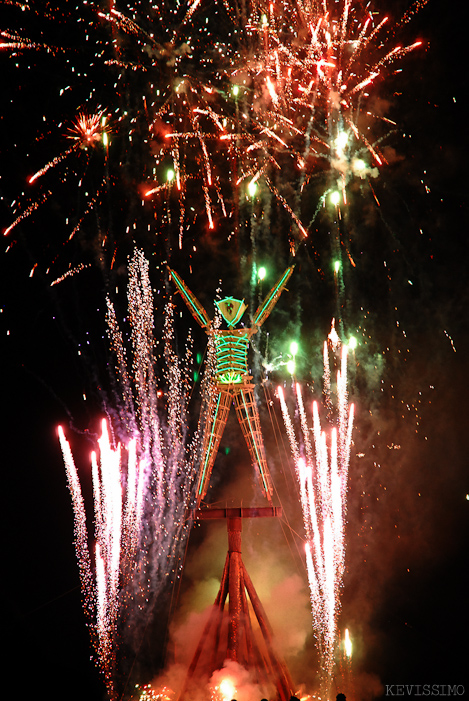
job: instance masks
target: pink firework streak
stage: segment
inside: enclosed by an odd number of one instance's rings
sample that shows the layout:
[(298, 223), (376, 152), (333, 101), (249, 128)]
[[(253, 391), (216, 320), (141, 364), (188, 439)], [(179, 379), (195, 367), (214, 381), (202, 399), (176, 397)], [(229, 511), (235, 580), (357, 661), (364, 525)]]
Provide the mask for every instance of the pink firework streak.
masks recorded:
[[(129, 349), (126, 345), (112, 301), (107, 299), (108, 334), (115, 360), (116, 378), (120, 392), (116, 407), (108, 407), (108, 412), (113, 415), (113, 431), (124, 437), (119, 444), (111, 439), (108, 424), (103, 420), (97, 451), (91, 454), (96, 548), (93, 562), (89, 553), (85, 510), (78, 476), (70, 449), (61, 428), (59, 432), (75, 514), (75, 541), (85, 607), (91, 624), (92, 640), (96, 653), (97, 663), (104, 675), (110, 699), (118, 698), (115, 680), (120, 661), (118, 657), (119, 641), (124, 640), (136, 653), (141, 641), (142, 629), (146, 628), (159, 594), (178, 577), (182, 560), (181, 556), (188, 531), (187, 510), (191, 497), (193, 452), (198, 450), (200, 439), (198, 430), (190, 443), (186, 440), (187, 404), (191, 386), (189, 369), (192, 346), (189, 337), (185, 360), (181, 361), (173, 350), (172, 305), (166, 306), (164, 332), (159, 354), (154, 336), (154, 300), (148, 273), (149, 265), (142, 252), (136, 250), (129, 262), (128, 303)], [(168, 388), (164, 395), (158, 384)], [(164, 366), (159, 373), (157, 360)]]
[[(341, 351), (340, 368), (337, 373), (337, 422), (327, 432), (321, 429), (318, 405), (316, 401), (312, 404), (313, 424), (311, 430), (308, 424), (300, 385), (296, 383), (296, 392), (305, 456), (300, 456), (300, 450), (282, 389), (278, 387), (278, 394), (296, 468), (300, 491), (306, 537), (306, 563), (311, 595), (313, 622), (320, 653), (323, 659), (324, 684), (328, 685), (332, 675), (337, 641), (337, 620), (340, 607), (340, 591), (344, 569), (345, 553), (344, 529), (345, 523), (347, 486), (354, 407), (347, 403), (347, 350), (344, 346)], [(329, 371), (329, 358), (326, 341), (324, 350), (326, 391), (330, 396)], [(313, 433), (313, 444), (309, 437)]]
[(102, 421), (102, 436), (99, 440), (99, 458), (94, 451), (91, 456), (93, 483), (96, 544), (93, 573), (88, 544), (85, 509), (79, 479), (69, 444), (61, 427), (58, 429), (75, 516), (75, 543), (80, 572), (82, 590), (86, 611), (93, 627), (93, 640), (99, 665), (103, 672), (110, 697), (114, 698), (115, 639), (119, 610), (119, 595), (123, 577), (130, 575), (137, 542), (142, 514), (142, 501), (145, 479), (144, 460), (137, 461), (136, 441), (131, 441), (125, 449), (127, 460), (123, 460), (123, 449), (119, 443), (116, 448), (111, 447), (107, 423)]

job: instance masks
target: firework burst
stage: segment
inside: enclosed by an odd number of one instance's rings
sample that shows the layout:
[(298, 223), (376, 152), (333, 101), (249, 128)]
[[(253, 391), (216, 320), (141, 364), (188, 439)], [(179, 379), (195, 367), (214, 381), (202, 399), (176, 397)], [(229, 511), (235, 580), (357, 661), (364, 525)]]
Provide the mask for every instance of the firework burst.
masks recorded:
[[(76, 151), (87, 152), (86, 162), (74, 165), (79, 187), (87, 188), (80, 212), (70, 213), (79, 223), (90, 210), (98, 208), (102, 227), (106, 228), (104, 193), (121, 195), (121, 185), (130, 183), (134, 201), (142, 201), (141, 230), (145, 218), (151, 231), (167, 235), (177, 230), (177, 246), (216, 230), (226, 241), (245, 228), (248, 208), (266, 208), (272, 199), (292, 232), (295, 247), (310, 233), (313, 221), (331, 194), (333, 210), (342, 210), (349, 200), (351, 183), (370, 184), (386, 164), (385, 140), (396, 126), (377, 106), (377, 90), (398, 62), (421, 45), (419, 41), (401, 46), (395, 39), (397, 24), (350, 0), (299, 3), (294, 0), (273, 4), (253, 1), (248, 8), (226, 0), (208, 14), (205, 2), (164, 4), (156, 10), (151, 2), (139, 2), (134, 10), (120, 11), (112, 4), (107, 12), (93, 7), (44, 13), (34, 2), (18, 18), (19, 31), (4, 31), (7, 41), (0, 46), (13, 58), (47, 48), (42, 39), (44, 23), (54, 30), (62, 23), (78, 26), (53, 60), (65, 60), (69, 72), (83, 74), (83, 90), (71, 83), (58, 86), (61, 97), (70, 102), (75, 95), (77, 118), (66, 134), (75, 143), (36, 172), (28, 181), (32, 184)], [(81, 183), (91, 155), (102, 143), (107, 161), (100, 182)], [(120, 241), (137, 222), (129, 209), (125, 231), (107, 232), (106, 241), (113, 262)], [(319, 179), (327, 179), (319, 200), (307, 187)], [(103, 84), (98, 86), (86, 64), (99, 68)], [(103, 118), (113, 117), (113, 147), (109, 143), (109, 131)], [(414, 4), (399, 23), (406, 23), (423, 2)], [(108, 110), (88, 108), (98, 96)], [(23, 206), (30, 216), (36, 210), (30, 203)], [(21, 213), (7, 231), (20, 221)], [(315, 212), (310, 206), (316, 197)]]
[(28, 179), (29, 185), (33, 183), (50, 169), (56, 166), (78, 149), (86, 150), (90, 147), (95, 147), (101, 142), (106, 149), (108, 144), (108, 132), (106, 128), (106, 119), (104, 111), (100, 111), (93, 115), (79, 114), (74, 123), (67, 132), (67, 138), (72, 139), (75, 143), (68, 149), (48, 162), (38, 171)]
[[(264, 159), (270, 166), (258, 168), (255, 178), (262, 177), (268, 187), (294, 216), (293, 221), (302, 238), (309, 230), (328, 199), (336, 215), (345, 208), (350, 197), (349, 186), (356, 182), (360, 189), (366, 182), (370, 186), (387, 162), (384, 145), (398, 125), (385, 116), (378, 105), (378, 88), (390, 74), (395, 63), (420, 46), (420, 41), (403, 46), (396, 43), (396, 26), (386, 17), (378, 17), (369, 5), (363, 6), (350, 0), (324, 2), (256, 3), (245, 28), (249, 41), (244, 63), (233, 72), (244, 87), (243, 91), (245, 110), (252, 133), (256, 135), (256, 147), (264, 153)], [(325, 179), (325, 186), (315, 210), (311, 213), (309, 184)], [(399, 24), (406, 22), (423, 3), (415, 3)], [(284, 177), (288, 171), (288, 188)]]

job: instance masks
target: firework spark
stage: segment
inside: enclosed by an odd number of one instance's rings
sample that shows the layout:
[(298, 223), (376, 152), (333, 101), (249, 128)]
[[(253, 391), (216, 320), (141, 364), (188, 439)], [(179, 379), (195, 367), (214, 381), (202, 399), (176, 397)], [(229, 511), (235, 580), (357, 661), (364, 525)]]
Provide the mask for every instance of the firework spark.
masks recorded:
[[(187, 534), (186, 513), (191, 500), (193, 452), (198, 446), (198, 433), (188, 444), (186, 417), (191, 349), (190, 338), (185, 362), (181, 363), (173, 349), (172, 306), (167, 306), (163, 346), (160, 359), (164, 366), (161, 375), (157, 370), (157, 345), (154, 339), (154, 302), (148, 274), (148, 263), (140, 251), (136, 251), (129, 265), (128, 297), (131, 355), (130, 361), (113, 305), (108, 298), (108, 326), (111, 345), (116, 357), (116, 368), (119, 387), (118, 415), (108, 407), (108, 413), (114, 415), (113, 431), (125, 436), (125, 443), (114, 444), (108, 423), (104, 420), (97, 450), (91, 457), (93, 483), (96, 551), (92, 566), (88, 549), (85, 510), (78, 476), (69, 446), (61, 428), (59, 432), (75, 514), (75, 541), (85, 605), (91, 624), (98, 665), (103, 672), (110, 697), (116, 698), (116, 675), (119, 638), (126, 635), (130, 644), (140, 625), (144, 627), (160, 592), (180, 574), (180, 556)], [(159, 385), (168, 387), (163, 401)]]
[[(206, 230), (222, 232), (227, 240), (250, 224), (245, 212), (269, 208), (271, 199), (289, 223), (295, 243), (306, 238), (319, 211), (330, 201), (339, 219), (352, 198), (352, 184), (370, 184), (386, 165), (385, 139), (397, 126), (376, 109), (378, 87), (399, 60), (421, 47), (421, 41), (403, 46), (395, 42), (395, 33), (426, 0), (415, 3), (397, 26), (372, 12), (369, 5), (345, 0), (302, 3), (286, 0), (280, 6), (254, 0), (248, 10), (229, 0), (219, 4), (212, 19), (204, 11), (204, 4), (197, 0), (184, 3), (163, 3), (156, 13), (153, 3), (135, 2), (135, 10), (100, 12), (90, 5), (44, 13), (42, 3), (7, 3), (29, 17), (31, 26), (21, 31), (2, 32), (1, 49), (16, 59), (28, 53), (54, 56), (77, 82), (61, 85), (59, 94), (74, 103), (75, 119), (64, 135), (61, 121), (54, 130), (74, 143), (53, 157), (29, 178), (29, 184), (42, 189), (3, 233), (8, 234), (50, 197), (52, 172), (60, 173), (60, 182), (76, 177), (77, 186), (70, 200), (81, 202), (71, 214), (73, 238), (91, 209), (96, 210), (100, 251), (110, 246), (113, 267), (119, 240), (143, 231), (161, 235), (169, 252), (174, 227), (180, 249), (187, 237), (205, 236)], [(186, 426), (189, 350), (182, 366), (173, 349), (171, 306), (166, 307), (161, 376), (156, 372), (153, 303), (146, 261), (137, 253), (130, 266), (128, 333), (123, 332), (111, 299), (107, 300), (109, 336), (116, 359), (119, 406), (115, 425), (104, 426), (93, 464), (97, 543), (93, 566), (88, 552), (83, 501), (75, 467), (63, 433), (61, 440), (75, 513), (75, 537), (83, 587), (96, 632), (98, 656), (112, 687), (117, 621), (125, 590), (138, 590), (135, 609), (126, 616), (135, 623), (149, 615), (145, 601), (158, 591), (167, 572), (173, 570), (185, 532), (184, 511), (190, 500), (191, 461), (188, 457)], [(330, 670), (335, 642), (339, 589), (343, 570), (345, 501), (353, 409), (347, 406), (346, 357), (344, 350), (337, 379), (337, 421), (328, 438), (321, 429), (318, 405), (313, 406), (314, 450), (299, 385), (297, 395), (305, 452), (303, 459), (285, 404), (284, 413), (298, 475), (307, 539), (306, 555), (317, 634)], [(73, 32), (61, 32), (70, 45), (57, 50), (44, 43), (44, 22), (75, 27)], [(131, 205), (118, 224), (108, 215), (129, 191), (143, 203), (139, 215)], [(313, 214), (309, 186), (318, 178), (327, 181)], [(325, 347), (325, 394), (328, 413), (332, 412), (329, 355)], [(152, 543), (152, 552), (137, 555), (136, 576), (130, 577), (123, 564)], [(88, 266), (80, 264), (57, 278), (55, 283)], [(113, 144), (109, 144), (108, 114), (113, 116)], [(87, 75), (93, 65), (99, 66), (99, 82)], [(114, 432), (126, 437), (120, 444), (111, 439)], [(162, 400), (159, 386), (170, 387)], [(90, 167), (100, 161), (99, 175)], [(105, 112), (95, 105), (109, 105)]]
[[(300, 241), (309, 234), (312, 222), (331, 195), (334, 210), (344, 208), (351, 198), (351, 182), (370, 183), (386, 164), (385, 141), (395, 126), (377, 107), (378, 89), (397, 63), (421, 46), (420, 40), (403, 46), (395, 41), (396, 29), (409, 21), (426, 0), (414, 3), (398, 24), (351, 0), (300, 3), (288, 0), (278, 6), (254, 0), (248, 11), (227, 0), (215, 9), (215, 22), (209, 21), (203, 4), (197, 0), (179, 5), (163, 4), (156, 14), (151, 3), (138, 2), (135, 10), (104, 12), (91, 6), (44, 16), (40, 4), (31, 3), (18, 21), (21, 30), (4, 32), (7, 41), (0, 46), (14, 57), (20, 46), (23, 55), (46, 47), (42, 38), (55, 23), (78, 23), (84, 32), (79, 48), (65, 45), (55, 59), (65, 58), (67, 72), (78, 73), (86, 63), (100, 67), (103, 86), (90, 85), (87, 99), (71, 84), (61, 85), (60, 96), (77, 94), (77, 119), (66, 135), (76, 141), (67, 151), (51, 159), (29, 179), (31, 184), (75, 152), (94, 150), (102, 141), (110, 169), (105, 176), (108, 191), (119, 193), (119, 183), (131, 181), (135, 197), (141, 199), (156, 231), (169, 231), (176, 219), (179, 248), (188, 235), (196, 236), (207, 227), (229, 238), (241, 230), (243, 209), (265, 207), (271, 197)], [(82, 105), (95, 103), (98, 92), (112, 115), (117, 147), (110, 148), (103, 110), (89, 111)], [(327, 182), (313, 215), (308, 184), (325, 175)], [(78, 177), (87, 171), (87, 160), (73, 166)], [(87, 192), (90, 199), (95, 195), (96, 185)], [(128, 166), (138, 162), (140, 174)], [(108, 242), (115, 248), (115, 235)]]
[(106, 125), (106, 118), (105, 111), (101, 110), (94, 114), (90, 115), (83, 113), (79, 114), (74, 124), (69, 130), (68, 137), (78, 143), (81, 148), (86, 148), (89, 146), (95, 146), (101, 141), (105, 147), (108, 145), (108, 129)]
[[(328, 684), (332, 675), (337, 641), (337, 622), (345, 558), (345, 544), (344, 535), (348, 472), (354, 409), (352, 405), (348, 408), (346, 379), (347, 363), (347, 349), (343, 346), (340, 361), (340, 368), (337, 373), (337, 414), (336, 425), (327, 433), (321, 429), (318, 404), (313, 402), (313, 426), (309, 429), (300, 385), (296, 384), (296, 393), (305, 457), (300, 456), (300, 449), (290, 417), (282, 388), (277, 390), (296, 468), (306, 536), (305, 554), (311, 596), (313, 624), (322, 658), (325, 677), (323, 683)], [(325, 348), (325, 383), (330, 395), (329, 363), (326, 341)], [(310, 437), (313, 433), (314, 450)]]
[(99, 666), (103, 672), (111, 699), (115, 697), (115, 646), (118, 618), (120, 610), (119, 597), (123, 581), (122, 573), (129, 577), (132, 570), (142, 512), (142, 499), (135, 499), (135, 494), (142, 496), (145, 471), (144, 460), (137, 461), (135, 440), (127, 448), (127, 461), (123, 460), (121, 445), (111, 448), (107, 422), (102, 421), (102, 436), (99, 440), (99, 462), (95, 452), (91, 457), (93, 480), (96, 543), (93, 576), (88, 543), (85, 509), (79, 480), (69, 444), (61, 427), (59, 427), (59, 437), (67, 472), (68, 482), (75, 514), (75, 543), (80, 572), (84, 606), (92, 627), (92, 636)]
[(136, 687), (139, 701), (170, 701), (174, 696), (174, 692), (171, 690), (165, 687), (160, 688), (156, 690), (152, 688), (150, 684), (147, 684), (140, 687), (138, 684)]
[[(396, 29), (387, 17), (378, 18), (368, 5), (364, 6), (351, 0), (325, 1), (321, 3), (285, 2), (281, 6), (258, 2), (246, 28), (253, 47), (245, 64), (234, 70), (246, 87), (245, 103), (253, 133), (259, 133), (259, 145), (284, 172), (289, 160), (289, 183), (295, 183), (296, 200), (290, 205), (297, 218), (296, 224), (303, 220), (301, 232), (311, 225), (304, 221), (306, 210), (301, 203), (307, 184), (327, 173), (327, 182), (325, 191), (313, 216), (313, 221), (330, 194), (335, 207), (346, 207), (349, 196), (348, 187), (354, 180), (362, 183), (378, 176), (380, 169), (387, 164), (382, 144), (396, 125), (376, 109), (377, 87), (386, 79), (393, 64), (422, 45), (420, 41), (404, 46), (394, 45)], [(419, 7), (414, 6), (405, 16), (407, 22)], [(278, 177), (280, 194), (282, 190), (282, 177)]]

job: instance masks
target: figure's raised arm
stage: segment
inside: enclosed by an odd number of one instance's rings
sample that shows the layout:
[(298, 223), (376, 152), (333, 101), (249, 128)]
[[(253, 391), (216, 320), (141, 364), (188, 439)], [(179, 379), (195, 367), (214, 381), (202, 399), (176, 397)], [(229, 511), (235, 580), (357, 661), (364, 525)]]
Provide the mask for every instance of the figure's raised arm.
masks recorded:
[(271, 290), (254, 314), (253, 321), (254, 325), (261, 326), (269, 315), (278, 300), (290, 277), (294, 269), (294, 264), (285, 271)]
[(203, 328), (208, 328), (211, 322), (205, 310), (197, 299), (189, 289), (179, 275), (175, 271), (168, 267), (168, 269), (175, 284), (181, 294), (183, 299), (197, 323)]

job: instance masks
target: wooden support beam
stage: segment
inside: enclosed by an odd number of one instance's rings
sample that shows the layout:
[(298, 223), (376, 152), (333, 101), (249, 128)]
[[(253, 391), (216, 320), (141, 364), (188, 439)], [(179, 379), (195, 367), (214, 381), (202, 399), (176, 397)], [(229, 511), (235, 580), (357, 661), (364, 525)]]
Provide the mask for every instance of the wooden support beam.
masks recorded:
[(277, 507), (269, 506), (267, 507), (237, 507), (223, 508), (213, 507), (191, 510), (191, 515), (194, 520), (206, 520), (230, 518), (247, 518), (270, 517), (282, 517), (282, 507)]
[[(242, 560), (241, 547), (242, 518), (279, 517), (283, 513), (280, 507), (235, 507), (233, 508), (214, 508), (194, 509), (191, 514), (194, 520), (226, 519), (228, 534), (228, 551), (219, 591), (212, 611), (206, 625), (188, 671), (185, 684), (179, 698), (182, 701), (192, 679), (196, 677), (196, 672), (203, 648), (207, 646), (212, 648), (212, 669), (204, 671), (210, 675), (215, 670), (223, 624), (223, 610), (228, 596), (228, 628), (225, 659), (236, 661), (242, 666), (256, 670), (260, 684), (272, 684), (276, 687), (279, 701), (288, 701), (294, 692), (293, 684), (286, 665), (276, 651), (272, 630), (266, 616), (265, 612)], [(263, 650), (257, 644), (252, 627), (248, 597), (264, 641)]]

